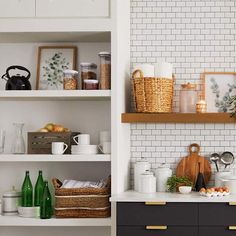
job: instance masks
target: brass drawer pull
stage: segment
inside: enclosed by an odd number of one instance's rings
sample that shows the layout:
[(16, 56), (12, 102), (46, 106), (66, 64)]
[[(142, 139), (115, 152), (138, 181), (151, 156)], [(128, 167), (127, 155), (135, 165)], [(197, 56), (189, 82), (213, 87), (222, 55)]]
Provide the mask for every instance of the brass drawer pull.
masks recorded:
[(236, 206), (236, 202), (229, 202), (229, 205), (232, 206)]
[(145, 205), (165, 205), (168, 203), (164, 202), (145, 202)]
[(236, 230), (236, 226), (229, 226), (229, 230)]
[(151, 226), (146, 226), (146, 230), (167, 230), (167, 226), (153, 226), (149, 225)]

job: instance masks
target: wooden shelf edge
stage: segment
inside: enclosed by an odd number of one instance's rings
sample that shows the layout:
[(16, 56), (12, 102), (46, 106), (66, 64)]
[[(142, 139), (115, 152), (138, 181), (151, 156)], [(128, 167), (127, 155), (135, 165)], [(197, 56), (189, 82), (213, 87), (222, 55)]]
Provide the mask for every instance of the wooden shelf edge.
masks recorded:
[(121, 119), (122, 123), (234, 123), (236, 122), (236, 118), (231, 118), (229, 113), (123, 113)]

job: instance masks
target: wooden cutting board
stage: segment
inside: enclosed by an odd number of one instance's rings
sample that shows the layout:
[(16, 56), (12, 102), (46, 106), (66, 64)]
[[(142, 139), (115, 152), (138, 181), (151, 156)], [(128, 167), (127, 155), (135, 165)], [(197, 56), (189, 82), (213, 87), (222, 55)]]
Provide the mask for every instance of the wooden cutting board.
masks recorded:
[[(188, 177), (193, 183), (195, 185), (199, 171), (199, 164), (197, 163), (200, 163), (200, 172), (203, 174), (206, 185), (208, 183), (211, 177), (211, 166), (209, 161), (203, 157), (199, 155), (200, 150), (200, 146), (197, 144), (191, 144), (189, 147), (189, 156), (183, 158), (179, 163), (176, 170), (176, 176), (179, 177), (181, 176)], [(195, 149), (193, 152), (193, 148)]]

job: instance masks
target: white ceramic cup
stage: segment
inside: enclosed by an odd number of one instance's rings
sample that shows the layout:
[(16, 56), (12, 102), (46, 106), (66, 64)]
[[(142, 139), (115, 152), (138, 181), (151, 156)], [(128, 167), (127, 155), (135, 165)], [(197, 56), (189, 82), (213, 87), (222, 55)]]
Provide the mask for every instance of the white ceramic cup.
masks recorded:
[(110, 142), (111, 140), (111, 132), (107, 130), (103, 130), (105, 131), (100, 131), (99, 138), (99, 143), (101, 144), (105, 142)]
[(110, 154), (111, 152), (111, 142), (103, 142), (103, 143), (98, 145), (98, 149), (104, 154)]
[(66, 151), (68, 147), (68, 145), (63, 142), (52, 142), (52, 154), (56, 155), (60, 155), (64, 154), (65, 150)]
[(77, 145), (90, 145), (90, 135), (88, 134), (80, 134), (78, 135), (73, 137), (73, 139)]

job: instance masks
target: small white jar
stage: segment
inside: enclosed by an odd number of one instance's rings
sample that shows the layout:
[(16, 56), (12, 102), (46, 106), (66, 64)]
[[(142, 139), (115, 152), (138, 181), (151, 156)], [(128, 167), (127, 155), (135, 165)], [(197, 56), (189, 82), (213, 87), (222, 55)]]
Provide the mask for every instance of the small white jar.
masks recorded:
[(172, 176), (172, 170), (170, 168), (166, 167), (164, 165), (156, 169), (156, 172), (155, 172), (157, 180), (157, 192), (165, 192), (166, 190), (166, 185), (168, 178)]
[(154, 172), (148, 171), (146, 171), (140, 175), (139, 180), (139, 192), (142, 193), (155, 193), (156, 191), (156, 178), (153, 173)]
[(139, 179), (140, 175), (146, 171), (146, 170), (150, 170), (151, 166), (149, 162), (144, 160), (140, 160), (142, 161), (137, 161), (134, 166), (134, 189), (135, 191), (139, 191)]

